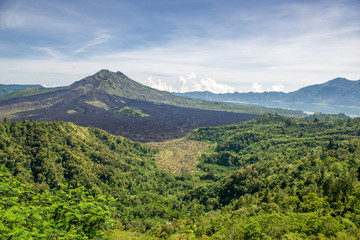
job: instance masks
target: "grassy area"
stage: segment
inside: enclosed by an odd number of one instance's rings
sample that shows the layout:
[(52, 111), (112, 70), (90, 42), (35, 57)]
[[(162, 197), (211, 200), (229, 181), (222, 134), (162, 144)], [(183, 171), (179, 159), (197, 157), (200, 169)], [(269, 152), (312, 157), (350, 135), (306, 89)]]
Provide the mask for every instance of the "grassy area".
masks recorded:
[(2, 96), (0, 99), (1, 100), (6, 100), (19, 97), (25, 97), (30, 96), (37, 95), (54, 92), (68, 88), (66, 87), (57, 87), (53, 88), (35, 87), (31, 87), (33, 88), (28, 88), (14, 92), (8, 95)]
[(120, 110), (116, 111), (116, 113), (122, 115), (122, 116), (135, 117), (148, 117), (149, 115), (142, 112), (140, 109), (133, 107), (126, 106), (126, 107), (121, 108)]
[(68, 110), (67, 113), (69, 114), (73, 114), (78, 112), (75, 110)]
[(107, 105), (107, 104), (101, 101), (97, 100), (93, 100), (91, 101), (85, 101), (85, 103), (86, 103), (93, 106), (100, 108), (102, 108), (108, 111), (110, 109)]
[(174, 173), (190, 173), (195, 171), (199, 155), (207, 150), (209, 146), (207, 143), (187, 140), (183, 138), (181, 139), (175, 139), (163, 142), (157, 142), (149, 143), (149, 145), (160, 150), (156, 156), (156, 158), (158, 167), (162, 169), (170, 171)]
[(154, 240), (159, 238), (149, 236), (144, 234), (129, 231), (115, 230), (110, 230), (106, 236), (110, 239), (113, 240), (125, 239), (132, 240), (138, 240), (147, 239), (149, 240), (154, 239)]

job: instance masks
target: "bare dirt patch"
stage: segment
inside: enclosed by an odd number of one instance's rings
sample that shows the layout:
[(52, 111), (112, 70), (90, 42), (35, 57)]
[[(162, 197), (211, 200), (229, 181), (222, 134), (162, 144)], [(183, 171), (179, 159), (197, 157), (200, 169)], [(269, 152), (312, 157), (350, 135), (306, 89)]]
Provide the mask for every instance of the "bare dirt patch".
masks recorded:
[(84, 102), (93, 106), (101, 108), (105, 110), (109, 110), (110, 109), (107, 105), (107, 104), (101, 101), (95, 100), (91, 100), (93, 101), (86, 101)]

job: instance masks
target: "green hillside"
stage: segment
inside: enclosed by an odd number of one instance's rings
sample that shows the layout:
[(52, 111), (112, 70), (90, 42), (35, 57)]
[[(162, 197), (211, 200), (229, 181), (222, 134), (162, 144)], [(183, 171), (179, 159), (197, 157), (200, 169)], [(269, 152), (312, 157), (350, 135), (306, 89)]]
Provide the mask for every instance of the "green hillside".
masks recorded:
[(207, 174), (203, 175), (215, 183), (209, 188), (199, 188), (193, 192), (190, 198), (199, 198), (199, 202), (220, 210), (207, 213), (197, 224), (199, 231), (198, 236), (203, 234), (210, 235), (218, 239), (358, 239), (360, 235), (359, 227), (360, 223), (360, 184), (359, 180), (360, 164), (360, 119), (352, 119), (332, 121), (304, 120), (297, 120), (274, 115), (264, 115), (254, 120), (236, 125), (213, 128), (202, 128), (187, 136), (192, 140), (198, 140), (213, 143), (213, 151), (201, 157), (199, 168)]
[[(296, 91), (289, 93), (287, 99), (284, 101), (293, 102), (309, 102), (318, 103), (339, 104), (344, 104), (339, 98), (348, 91), (352, 89), (358, 89), (359, 83), (358, 81), (354, 81), (348, 80), (344, 78), (336, 78), (322, 84), (311, 85), (300, 89)], [(350, 102), (350, 105), (354, 106), (358, 105), (358, 101)], [(344, 98), (343, 100), (349, 101)]]
[(39, 95), (47, 93), (57, 92), (57, 91), (66, 89), (66, 87), (49, 88), (39, 87), (32, 87), (28, 88), (22, 89), (21, 90), (13, 92), (13, 93), (6, 95), (0, 98), (0, 100), (4, 100), (16, 98), (26, 97), (30, 96)]
[(74, 187), (78, 184), (86, 187), (90, 192), (99, 193), (109, 192), (111, 190), (117, 191), (118, 189), (109, 188), (105, 182), (111, 178), (114, 181), (120, 181), (125, 185), (123, 172), (129, 171), (139, 164), (144, 168), (154, 164), (151, 160), (153, 153), (147, 146), (132, 142), (124, 138), (112, 136), (100, 129), (79, 127), (72, 123), (54, 122), (42, 122), (24, 121), (22, 122), (5, 122), (1, 124), (0, 133), (0, 157), (1, 161), (7, 168), (12, 170), (17, 178), (30, 183), (35, 183), (35, 186), (41, 191), (56, 188), (61, 184), (71, 183)]
[[(0, 124), (0, 163), (10, 171), (3, 169), (1, 173), (7, 177), (1, 178), (0, 191), (0, 232), (1, 236), (26, 238), (30, 236), (39, 238), (52, 231), (57, 234), (55, 238), (70, 239), (70, 234), (92, 237), (103, 232), (115, 223), (115, 227), (144, 231), (152, 229), (163, 224), (172, 219), (184, 218), (186, 214), (192, 207), (184, 204), (178, 194), (191, 186), (188, 182), (191, 177), (178, 179), (169, 173), (159, 170), (155, 164), (154, 157), (155, 151), (150, 149), (147, 145), (133, 142), (122, 137), (115, 137), (100, 129), (79, 127), (71, 123), (58, 122), (42, 122), (24, 121), (22, 122), (4, 122)], [(91, 233), (86, 219), (93, 219), (97, 232)], [(65, 209), (59, 214), (57, 207), (73, 209), (67, 214)], [(96, 206), (100, 212), (95, 209), (89, 213), (85, 211), (93, 205)], [(30, 215), (39, 209), (43, 209), (34, 218)], [(39, 229), (39, 222), (43, 221), (44, 226)], [(21, 211), (24, 204), (26, 212)], [(70, 212), (76, 215), (69, 217)], [(18, 220), (17, 214), (22, 215)], [(46, 217), (40, 214), (44, 213)]]
[[(275, 115), (263, 115), (251, 121), (221, 127), (201, 128), (188, 135), (188, 140), (206, 143), (202, 151), (206, 151), (199, 158), (196, 171), (190, 174), (176, 174), (158, 169), (156, 158), (164, 169), (171, 169), (171, 156), (179, 156), (186, 163), (188, 147), (176, 148), (179, 142), (174, 141), (159, 145), (160, 151), (124, 138), (111, 135), (99, 129), (80, 127), (71, 123), (57, 122), (37, 122), (29, 121), (0, 123), (0, 162), (2, 166), (0, 184), (0, 235), (6, 238), (30, 238), (75, 239), (97, 238), (124, 239), (328, 239), (358, 239), (360, 235), (360, 119), (330, 120), (326, 121), (293, 119)], [(188, 162), (194, 168), (194, 160)]]
[(10, 85), (4, 84), (0, 84), (0, 97), (2, 97), (13, 93), (24, 89), (33, 88), (45, 88), (40, 85), (30, 85), (12, 84), (8, 84)]

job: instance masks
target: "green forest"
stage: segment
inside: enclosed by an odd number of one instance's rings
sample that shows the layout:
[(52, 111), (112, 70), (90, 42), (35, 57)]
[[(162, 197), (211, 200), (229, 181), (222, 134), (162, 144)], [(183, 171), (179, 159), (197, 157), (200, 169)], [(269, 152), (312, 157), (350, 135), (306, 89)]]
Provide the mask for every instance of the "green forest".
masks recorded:
[(185, 139), (205, 143), (210, 147), (199, 156), (196, 171), (184, 174), (174, 173), (160, 169), (157, 165), (156, 156), (159, 150), (148, 145), (131, 141), (120, 136), (113, 136), (100, 129), (82, 127), (66, 122), (39, 122), (28, 120), (17, 122), (4, 121), (0, 123), (0, 239), (345, 239), (360, 239), (360, 118), (335, 119), (323, 120), (325, 118), (302, 119), (285, 117), (266, 113), (253, 120), (233, 125), (201, 128), (189, 134)]

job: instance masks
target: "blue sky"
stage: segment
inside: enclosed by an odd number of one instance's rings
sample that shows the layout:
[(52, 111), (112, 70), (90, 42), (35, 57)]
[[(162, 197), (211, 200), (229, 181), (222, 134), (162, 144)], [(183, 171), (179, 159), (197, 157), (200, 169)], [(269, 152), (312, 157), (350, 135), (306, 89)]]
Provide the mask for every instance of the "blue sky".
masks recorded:
[(117, 1), (65, 0), (60, 1), (50, 0), (0, 0), (0, 83), (41, 84), (48, 86), (57, 86), (68, 85), (102, 69), (121, 71), (136, 81), (165, 90), (181, 91), (200, 90), (211, 90), (216, 92), (237, 91), (241, 92), (278, 90), (292, 91), (307, 85), (321, 83), (336, 77), (345, 77), (352, 80), (360, 80), (360, 0), (315, 0), (311, 1), (259, 0), (248, 1), (184, 0), (121, 0)]

